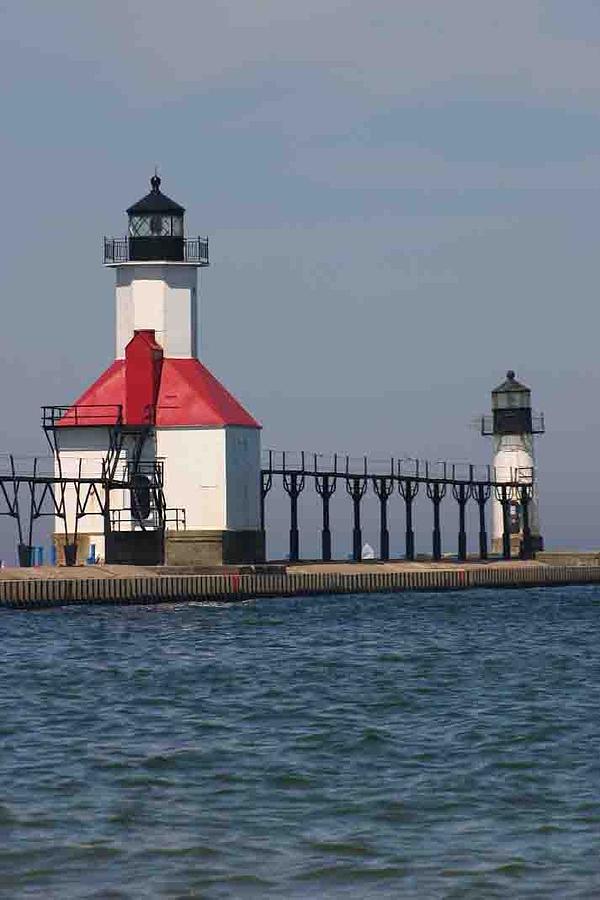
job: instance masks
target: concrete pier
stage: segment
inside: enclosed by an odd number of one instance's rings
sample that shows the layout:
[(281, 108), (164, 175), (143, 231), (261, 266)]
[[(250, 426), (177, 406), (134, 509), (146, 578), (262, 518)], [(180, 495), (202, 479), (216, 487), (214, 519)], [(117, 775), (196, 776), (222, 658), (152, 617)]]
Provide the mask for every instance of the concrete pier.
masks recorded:
[(96, 566), (67, 568), (5, 569), (0, 576), (0, 608), (37, 609), (76, 604), (93, 605), (116, 604), (151, 604), (181, 602), (225, 602), (271, 597), (424, 591), (464, 590), (474, 588), (511, 588), (600, 583), (600, 560), (596, 556), (579, 559), (576, 554), (570, 554), (568, 563), (525, 562), (455, 563), (451, 562), (395, 563), (307, 563), (290, 566), (237, 567), (219, 571), (122, 566)]

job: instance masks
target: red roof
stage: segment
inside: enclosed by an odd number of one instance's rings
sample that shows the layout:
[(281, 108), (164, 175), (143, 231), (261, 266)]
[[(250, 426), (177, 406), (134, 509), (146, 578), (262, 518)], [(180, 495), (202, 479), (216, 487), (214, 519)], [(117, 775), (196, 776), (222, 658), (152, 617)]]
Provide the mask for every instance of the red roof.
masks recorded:
[[(256, 428), (262, 427), (196, 358), (177, 359), (163, 358), (155, 415), (155, 425), (161, 427), (194, 426), (203, 427), (244, 426)], [(127, 424), (126, 360), (116, 360), (91, 387), (86, 390), (57, 424), (63, 426), (115, 425), (121, 407), (123, 418), (123, 424)]]

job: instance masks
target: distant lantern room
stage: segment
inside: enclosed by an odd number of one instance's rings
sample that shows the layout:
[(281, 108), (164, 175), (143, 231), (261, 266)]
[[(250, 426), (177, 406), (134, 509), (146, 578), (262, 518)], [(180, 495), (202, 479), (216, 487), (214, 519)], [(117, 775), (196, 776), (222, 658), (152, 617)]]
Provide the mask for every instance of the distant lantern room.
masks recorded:
[(509, 370), (504, 381), (491, 392), (492, 404), (492, 417), (484, 417), (482, 424), (482, 434), (508, 435), (531, 434), (543, 433), (545, 429), (543, 415), (533, 415), (531, 405), (531, 389), (517, 381), (514, 370)]
[(161, 179), (156, 173), (151, 179), (151, 191), (127, 209), (128, 221), (128, 233), (126, 239), (104, 238), (104, 263), (111, 266), (127, 263), (161, 262), (180, 263), (202, 266), (208, 266), (208, 239), (199, 237), (191, 239), (186, 238), (184, 232), (184, 220), (185, 208), (160, 191)]

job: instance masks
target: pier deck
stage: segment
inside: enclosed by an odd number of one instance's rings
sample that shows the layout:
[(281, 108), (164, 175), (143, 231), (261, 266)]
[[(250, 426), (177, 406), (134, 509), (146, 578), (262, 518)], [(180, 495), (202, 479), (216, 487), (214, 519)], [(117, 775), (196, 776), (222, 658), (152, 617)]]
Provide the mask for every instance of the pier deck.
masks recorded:
[(557, 585), (600, 583), (600, 559), (597, 554), (554, 554), (549, 561), (522, 561), (456, 562), (451, 560), (403, 562), (333, 562), (329, 563), (269, 564), (256, 567), (243, 566), (217, 570), (122, 566), (39, 567), (32, 569), (3, 569), (0, 575), (0, 607), (28, 609), (44, 608), (75, 604), (148, 604), (174, 602), (225, 602), (267, 597), (303, 596), (329, 594), (456, 590), (475, 588), (539, 587)]

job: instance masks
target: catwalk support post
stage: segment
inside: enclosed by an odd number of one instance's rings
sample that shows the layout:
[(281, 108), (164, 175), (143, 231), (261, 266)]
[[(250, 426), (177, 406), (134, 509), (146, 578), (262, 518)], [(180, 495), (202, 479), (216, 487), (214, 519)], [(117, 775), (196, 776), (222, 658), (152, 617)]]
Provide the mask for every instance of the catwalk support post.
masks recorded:
[(283, 485), (286, 492), (290, 498), (290, 521), (289, 544), (289, 557), (290, 561), (298, 561), (300, 557), (299, 552), (300, 543), (299, 538), (298, 515), (298, 499), (305, 486), (305, 476), (296, 472), (290, 472), (283, 475)]
[(511, 558), (510, 521), (510, 515), (511, 495), (509, 485), (505, 484), (501, 484), (495, 488), (496, 499), (500, 502), (501, 506), (503, 531), (502, 536), (502, 557), (507, 560)]
[(427, 494), (433, 505), (433, 521), (432, 544), (432, 555), (434, 560), (440, 560), (442, 555), (441, 529), (440, 522), (440, 508), (441, 502), (446, 493), (447, 486), (445, 483), (434, 481), (426, 484)]
[(362, 557), (361, 503), (366, 491), (368, 483), (366, 475), (366, 458), (365, 461), (365, 475), (346, 475), (346, 490), (352, 500), (353, 506), (353, 534), (352, 555), (353, 561), (360, 561)]
[(458, 505), (459, 515), (458, 546), (458, 560), (463, 561), (467, 559), (467, 545), (466, 522), (466, 507), (470, 494), (467, 484), (462, 483), (452, 485), (452, 493)]
[(522, 518), (522, 539), (520, 549), (520, 557), (526, 560), (534, 558), (533, 546), (530, 523), (529, 507), (532, 495), (532, 491), (528, 485), (524, 484), (520, 486), (519, 495)]
[(471, 486), (473, 497), (478, 505), (479, 531), (478, 535), (479, 539), (479, 556), (481, 560), (487, 560), (488, 556), (488, 542), (486, 522), (486, 505), (491, 495), (491, 488), (489, 484), (483, 483), (479, 483)]
[(332, 545), (330, 525), (330, 501), (332, 496), (335, 492), (337, 484), (336, 479), (326, 475), (315, 474), (315, 488), (322, 501), (322, 519), (321, 542), (321, 553), (323, 561), (330, 561), (332, 557)]
[(419, 489), (419, 482), (410, 478), (401, 478), (398, 483), (398, 489), (404, 500), (405, 506), (405, 556), (406, 560), (411, 561), (415, 559), (415, 539), (413, 523), (413, 508), (414, 500), (418, 493)]
[(272, 457), (272, 451), (269, 451), (269, 466), (267, 470), (261, 470), (260, 501), (260, 520), (262, 537), (262, 541), (266, 559), (266, 518), (265, 514), (266, 510), (266, 498), (269, 492), (272, 488), (273, 482), (272, 468), (273, 464)]
[(385, 561), (389, 559), (390, 551), (389, 540), (388, 517), (387, 513), (388, 501), (394, 490), (394, 484), (393, 477), (383, 476), (373, 476), (373, 487), (379, 501), (380, 515), (380, 559)]

